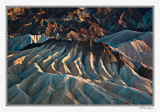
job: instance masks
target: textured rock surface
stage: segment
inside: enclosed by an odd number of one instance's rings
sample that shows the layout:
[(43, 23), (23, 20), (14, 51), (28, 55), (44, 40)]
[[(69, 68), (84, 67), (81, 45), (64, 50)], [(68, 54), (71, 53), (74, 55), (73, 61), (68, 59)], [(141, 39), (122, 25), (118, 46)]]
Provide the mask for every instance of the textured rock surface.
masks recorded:
[(135, 69), (135, 65), (123, 55), (117, 52), (112, 50), (111, 47), (106, 44), (93, 42), (94, 41), (74, 41), (62, 40), (50, 39), (38, 47), (34, 46), (31, 47), (27, 46), (25, 50), (19, 51), (9, 51), (8, 54), (8, 104), (152, 104), (152, 81), (147, 78), (141, 76), (141, 74)]
[[(142, 66), (151, 70), (153, 69), (152, 57), (152, 32), (137, 32), (128, 30), (124, 30), (124, 31), (119, 32), (100, 39), (96, 40), (96, 42), (103, 42), (108, 44), (114, 48), (114, 50), (115, 50), (124, 55), (131, 61), (137, 65), (135, 66), (139, 69)], [(152, 78), (152, 76), (149, 77)]]
[(66, 37), (67, 34), (72, 31), (77, 33), (80, 35), (85, 35), (89, 38), (100, 38), (110, 34), (113, 33), (123, 30), (127, 30), (142, 31), (152, 31), (152, 7), (148, 8), (86, 8), (33, 8), (25, 7), (27, 8), (8, 8), (8, 35), (17, 36), (25, 35), (26, 34), (30, 34), (35, 35), (44, 34), (48, 36), (52, 36), (55, 34), (53, 33), (58, 33), (64, 37)]
[(23, 8), (17, 7), (8, 7), (8, 53), (7, 58), (8, 64), (8, 80), (7, 91), (8, 95), (7, 103), (10, 104), (130, 104), (152, 104), (153, 95), (152, 72), (152, 8), (89, 8), (85, 7), (77, 8), (31, 8), (27, 7)]

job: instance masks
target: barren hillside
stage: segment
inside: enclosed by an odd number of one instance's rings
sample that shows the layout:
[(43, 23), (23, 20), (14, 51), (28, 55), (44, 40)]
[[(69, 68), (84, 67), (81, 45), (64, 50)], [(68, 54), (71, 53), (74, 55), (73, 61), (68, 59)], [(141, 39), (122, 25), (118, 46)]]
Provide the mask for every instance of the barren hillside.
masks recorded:
[(7, 103), (10, 104), (118, 104), (153, 104), (153, 79), (152, 46), (152, 8), (71, 8), (16, 8), (8, 8), (8, 33), (7, 40), (8, 44), (7, 61), (8, 62), (7, 75)]

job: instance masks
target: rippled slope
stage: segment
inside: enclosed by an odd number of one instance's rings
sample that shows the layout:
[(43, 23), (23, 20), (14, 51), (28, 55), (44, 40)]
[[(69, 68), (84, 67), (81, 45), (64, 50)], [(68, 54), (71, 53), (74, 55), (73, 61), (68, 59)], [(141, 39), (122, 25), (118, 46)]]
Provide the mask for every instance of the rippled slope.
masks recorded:
[[(44, 42), (38, 46), (34, 45), (29, 45), (19, 51), (8, 51), (8, 104), (152, 104), (152, 81), (146, 77), (141, 74), (134, 63), (122, 54), (118, 52), (113, 50), (110, 46), (101, 42), (97, 43), (92, 41), (74, 41), (54, 39), (49, 40)], [(148, 73), (148, 69), (145, 69), (146, 73)]]

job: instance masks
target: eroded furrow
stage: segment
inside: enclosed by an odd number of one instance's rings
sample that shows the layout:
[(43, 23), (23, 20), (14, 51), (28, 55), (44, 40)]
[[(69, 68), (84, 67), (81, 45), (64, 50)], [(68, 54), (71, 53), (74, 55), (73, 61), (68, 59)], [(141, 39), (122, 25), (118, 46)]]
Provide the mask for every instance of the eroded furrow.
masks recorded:
[[(81, 42), (59, 41), (54, 39), (44, 43), (41, 46), (26, 50), (23, 50), (19, 52), (11, 53), (8, 56), (8, 104), (18, 104), (22, 103), (27, 104), (133, 104), (152, 104), (152, 81), (139, 75), (134, 68), (135, 68), (131, 61), (112, 50), (109, 46), (102, 43), (96, 43), (91, 41), (87, 42)], [(19, 100), (22, 99), (22, 101)]]

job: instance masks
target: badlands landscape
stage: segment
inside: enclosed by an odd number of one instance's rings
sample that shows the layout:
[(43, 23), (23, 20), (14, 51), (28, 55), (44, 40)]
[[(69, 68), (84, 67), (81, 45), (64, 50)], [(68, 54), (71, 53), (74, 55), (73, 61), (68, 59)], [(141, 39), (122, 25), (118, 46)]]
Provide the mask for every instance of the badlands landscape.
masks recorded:
[(152, 8), (88, 8), (84, 7), (74, 8), (50, 8), (8, 7), (8, 33), (7, 38), (8, 46), (7, 62), (8, 60), (7, 77), (7, 103), (10, 105), (33, 105), (37, 104), (40, 105), (44, 104), (49, 105), (71, 105), (75, 104), (80, 105), (88, 104), (119, 105), (137, 105), (141, 104), (148, 105), (153, 105), (153, 61), (152, 41), (153, 37), (152, 24)]

